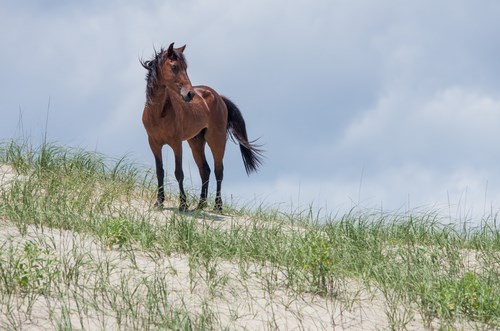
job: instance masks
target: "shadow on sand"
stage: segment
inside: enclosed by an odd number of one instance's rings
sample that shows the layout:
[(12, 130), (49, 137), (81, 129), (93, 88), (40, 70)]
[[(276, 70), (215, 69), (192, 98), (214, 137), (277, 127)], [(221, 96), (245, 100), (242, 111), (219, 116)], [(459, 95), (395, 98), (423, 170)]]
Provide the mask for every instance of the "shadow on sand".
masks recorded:
[(161, 207), (156, 206), (155, 209), (158, 211), (168, 211), (179, 214), (192, 217), (198, 219), (203, 220), (207, 220), (221, 222), (227, 220), (227, 215), (222, 214), (215, 212), (206, 211), (193, 208), (194, 209), (189, 209), (185, 211), (179, 210), (179, 208), (173, 207), (165, 207), (161, 206)]

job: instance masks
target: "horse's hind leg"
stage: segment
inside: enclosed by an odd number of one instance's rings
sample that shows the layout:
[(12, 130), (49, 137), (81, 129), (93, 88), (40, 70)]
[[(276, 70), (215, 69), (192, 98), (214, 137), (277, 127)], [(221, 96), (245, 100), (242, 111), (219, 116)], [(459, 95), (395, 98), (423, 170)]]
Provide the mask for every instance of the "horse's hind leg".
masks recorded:
[(207, 162), (205, 154), (205, 146), (206, 142), (204, 138), (204, 133), (200, 133), (200, 134), (193, 138), (188, 141), (192, 151), (193, 156), (199, 170), (200, 176), (202, 181), (202, 185), (199, 203), (198, 204), (197, 209), (202, 209), (206, 207), (207, 203), (206, 201), (208, 193), (209, 180), (210, 172), (210, 168)]
[(186, 200), (186, 195), (184, 190), (183, 183), (184, 175), (182, 167), (182, 142), (180, 141), (170, 146), (173, 150), (175, 158), (175, 169), (174, 173), (176, 178), (178, 182), (180, 194), (180, 200), (179, 211), (187, 211), (188, 207)]
[(207, 134), (206, 138), (212, 152), (214, 160), (214, 171), (216, 179), (216, 196), (214, 210), (218, 212), (222, 213), (222, 206), (221, 189), (223, 177), (223, 172), (224, 168), (223, 163), (223, 159), (225, 151), (226, 137), (225, 130), (223, 133), (216, 135), (212, 136)]
[(162, 145), (156, 143), (149, 137), (149, 144), (155, 159), (156, 171), (158, 186), (157, 200), (154, 206), (157, 207), (161, 207), (165, 199), (164, 190), (164, 172), (162, 158)]
[(217, 184), (216, 187), (216, 196), (214, 210), (218, 212), (222, 213), (222, 203), (221, 192), (221, 188), (223, 177), (223, 166), (222, 157), (219, 161), (215, 161), (215, 167), (214, 171), (216, 179)]

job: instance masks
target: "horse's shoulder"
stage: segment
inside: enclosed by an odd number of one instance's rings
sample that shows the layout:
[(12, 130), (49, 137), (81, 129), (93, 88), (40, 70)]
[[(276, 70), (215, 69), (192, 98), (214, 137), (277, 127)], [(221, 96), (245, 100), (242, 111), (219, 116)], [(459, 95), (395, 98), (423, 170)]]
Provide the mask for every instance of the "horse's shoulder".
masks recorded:
[(194, 88), (197, 95), (200, 96), (206, 106), (210, 109), (214, 107), (217, 103), (218, 94), (212, 88), (205, 86), (196, 86)]
[(196, 93), (200, 96), (205, 99), (212, 97), (214, 97), (214, 90), (206, 86), (197, 86), (195, 87), (194, 88)]

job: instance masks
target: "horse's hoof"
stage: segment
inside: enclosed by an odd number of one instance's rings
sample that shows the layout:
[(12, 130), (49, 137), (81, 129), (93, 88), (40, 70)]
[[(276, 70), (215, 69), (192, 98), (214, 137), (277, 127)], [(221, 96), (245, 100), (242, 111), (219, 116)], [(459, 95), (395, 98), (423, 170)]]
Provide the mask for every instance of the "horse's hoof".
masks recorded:
[(188, 210), (188, 205), (186, 204), (181, 204), (179, 207), (179, 211), (182, 212), (187, 212)]
[(157, 200), (153, 206), (154, 209), (161, 210), (163, 209), (163, 202), (158, 201)]
[(213, 211), (216, 213), (221, 214), (223, 213), (223, 210), (222, 205), (216, 204), (214, 207)]
[(207, 207), (207, 202), (205, 201), (200, 201), (196, 208), (198, 210), (202, 210)]
[(217, 196), (215, 200), (214, 212), (221, 214), (222, 214), (222, 200), (220, 196)]

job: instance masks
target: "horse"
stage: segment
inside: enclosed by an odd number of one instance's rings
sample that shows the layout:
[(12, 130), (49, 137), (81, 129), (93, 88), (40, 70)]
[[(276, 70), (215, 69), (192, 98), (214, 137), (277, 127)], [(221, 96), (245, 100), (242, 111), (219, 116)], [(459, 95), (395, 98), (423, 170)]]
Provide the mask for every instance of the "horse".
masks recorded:
[(184, 55), (185, 45), (176, 49), (172, 42), (166, 51), (163, 47), (158, 51), (154, 50), (154, 56), (148, 61), (140, 60), (141, 65), (147, 70), (146, 79), (147, 83), (146, 92), (146, 100), (142, 117), (142, 121), (147, 133), (149, 145), (155, 160), (158, 188), (155, 206), (161, 208), (165, 199), (164, 188), (164, 173), (162, 155), (162, 149), (163, 145), (169, 145), (173, 151), (175, 159), (175, 167), (174, 174), (179, 186), (180, 195), (179, 211), (188, 211), (188, 206), (183, 185), (184, 174), (182, 168), (182, 142), (187, 140), (192, 152), (193, 157), (198, 168), (202, 183), (201, 192), (197, 209), (204, 209), (207, 205), (207, 198), (210, 174), (211, 170), (207, 162), (205, 154), (205, 147), (207, 143), (213, 155), (216, 184), (216, 194), (214, 211), (222, 213), (221, 187), (223, 178), (223, 159), (228, 136), (239, 145), (245, 169), (248, 175), (257, 171), (263, 160), (263, 150), (253, 141), (248, 140), (245, 122), (241, 112), (233, 102), (206, 85), (192, 86), (187, 73), (187, 63)]

